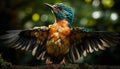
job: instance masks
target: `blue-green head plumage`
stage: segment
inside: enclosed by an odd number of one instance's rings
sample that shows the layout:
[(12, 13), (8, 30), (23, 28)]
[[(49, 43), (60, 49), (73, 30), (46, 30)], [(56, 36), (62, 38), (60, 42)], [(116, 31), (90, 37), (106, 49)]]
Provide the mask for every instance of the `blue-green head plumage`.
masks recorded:
[(56, 3), (55, 5), (45, 4), (48, 6), (52, 9), (56, 17), (56, 19), (61, 19), (59, 20), (66, 19), (69, 23), (70, 24), (71, 24), (73, 20), (74, 16), (74, 12), (71, 7), (68, 6), (62, 3)]

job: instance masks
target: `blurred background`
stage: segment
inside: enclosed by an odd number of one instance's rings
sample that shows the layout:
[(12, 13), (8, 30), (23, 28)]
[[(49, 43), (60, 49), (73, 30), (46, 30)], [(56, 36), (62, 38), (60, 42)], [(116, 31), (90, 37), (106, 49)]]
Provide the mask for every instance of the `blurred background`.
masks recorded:
[[(30, 29), (36, 26), (43, 26), (43, 25), (47, 26), (50, 24), (54, 23), (55, 18), (53, 14), (51, 12), (49, 8), (44, 5), (44, 3), (48, 3), (53, 4), (58, 3), (60, 2), (68, 5), (72, 7), (75, 12), (75, 15), (74, 20), (72, 24), (72, 26), (77, 27), (79, 26), (84, 27), (95, 30), (108, 31), (113, 31), (120, 32), (120, 4), (120, 0), (51, 0), (53, 1), (47, 0), (0, 0), (0, 35), (6, 34), (5, 33), (5, 31), (9, 30), (26, 29)], [(3, 44), (3, 40), (0, 40), (0, 63), (4, 63), (4, 61), (9, 62), (15, 65), (40, 65), (44, 63), (44, 61), (36, 60), (36, 58), (31, 55), (31, 52), (27, 52), (6, 47), (6, 46), (7, 45)], [(85, 60), (83, 62), (90, 64), (111, 65), (120, 65), (120, 42), (117, 46), (109, 48), (104, 51), (100, 51), (92, 53), (93, 54), (88, 54), (87, 57), (82, 58)]]

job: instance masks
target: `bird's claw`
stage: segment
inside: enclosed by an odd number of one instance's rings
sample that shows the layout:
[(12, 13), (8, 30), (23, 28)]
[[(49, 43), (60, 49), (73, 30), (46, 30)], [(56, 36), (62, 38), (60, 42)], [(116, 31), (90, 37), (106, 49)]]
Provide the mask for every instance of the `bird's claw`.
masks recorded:
[(50, 58), (47, 58), (46, 60), (46, 64), (52, 64), (52, 60), (51, 62)]
[(65, 59), (64, 59), (59, 63), (61, 64), (65, 64)]

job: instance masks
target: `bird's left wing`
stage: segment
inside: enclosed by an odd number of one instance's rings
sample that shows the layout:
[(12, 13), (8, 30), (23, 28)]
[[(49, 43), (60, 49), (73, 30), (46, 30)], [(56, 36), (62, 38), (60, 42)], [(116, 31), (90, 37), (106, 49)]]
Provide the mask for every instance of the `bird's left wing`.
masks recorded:
[(118, 43), (118, 42), (120, 38), (118, 35), (118, 33), (114, 32), (101, 32), (103, 31), (99, 32), (101, 31), (97, 32), (98, 31), (92, 32), (88, 32), (84, 31), (79, 28), (72, 28), (71, 30), (70, 39), (70, 43), (71, 47), (68, 55), (68, 59), (69, 57), (73, 63), (74, 62), (78, 60), (79, 60), (81, 55), (86, 56), (87, 53), (92, 53), (92, 52), (100, 50), (100, 49), (103, 50), (107, 47), (113, 46), (114, 44)]
[(5, 43), (12, 47), (16, 49), (20, 49), (28, 51), (32, 51), (32, 54), (35, 56), (39, 59), (43, 58), (42, 57), (43, 54), (44, 56), (45, 50), (45, 44), (47, 40), (49, 28), (45, 26), (42, 26), (42, 27), (31, 29), (33, 30), (13, 30), (7, 31), (8, 34), (1, 36), (1, 38), (6, 40)]

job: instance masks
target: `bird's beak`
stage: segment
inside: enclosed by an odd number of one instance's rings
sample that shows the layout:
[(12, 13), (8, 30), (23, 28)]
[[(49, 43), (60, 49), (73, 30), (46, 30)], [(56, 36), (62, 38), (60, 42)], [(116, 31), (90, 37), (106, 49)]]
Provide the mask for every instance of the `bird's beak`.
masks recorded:
[(52, 5), (47, 3), (43, 3), (50, 8), (54, 13), (57, 13), (57, 9)]
[(45, 3), (43, 3), (51, 9), (54, 10), (54, 8), (51, 4)]

